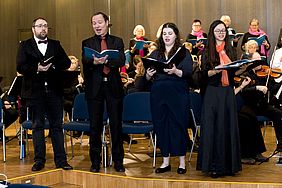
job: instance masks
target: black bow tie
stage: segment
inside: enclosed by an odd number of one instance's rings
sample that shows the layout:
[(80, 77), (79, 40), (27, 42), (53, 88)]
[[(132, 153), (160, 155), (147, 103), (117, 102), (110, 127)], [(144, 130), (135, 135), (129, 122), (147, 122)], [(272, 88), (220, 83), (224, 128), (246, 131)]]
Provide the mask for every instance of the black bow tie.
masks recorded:
[(46, 40), (39, 40), (38, 43), (39, 44), (43, 43), (46, 44), (49, 42)]

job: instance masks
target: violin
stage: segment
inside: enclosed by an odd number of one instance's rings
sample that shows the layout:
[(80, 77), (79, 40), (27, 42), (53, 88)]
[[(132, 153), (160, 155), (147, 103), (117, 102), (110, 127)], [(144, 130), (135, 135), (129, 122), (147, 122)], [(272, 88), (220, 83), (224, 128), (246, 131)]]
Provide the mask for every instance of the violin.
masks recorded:
[(120, 72), (121, 79), (123, 84), (127, 82), (129, 77), (127, 73), (123, 72)]
[(257, 70), (256, 73), (257, 76), (263, 78), (268, 76), (268, 75), (274, 78), (279, 78), (281, 76), (282, 72), (282, 70), (278, 68), (270, 68), (269, 66), (263, 65), (262, 65), (260, 70)]
[[(238, 76), (235, 76), (234, 78), (234, 82), (239, 84), (240, 85), (244, 80), (244, 79), (248, 78), (246, 76), (242, 75)], [(250, 85), (251, 85), (255, 84), (255, 80), (251, 80)]]

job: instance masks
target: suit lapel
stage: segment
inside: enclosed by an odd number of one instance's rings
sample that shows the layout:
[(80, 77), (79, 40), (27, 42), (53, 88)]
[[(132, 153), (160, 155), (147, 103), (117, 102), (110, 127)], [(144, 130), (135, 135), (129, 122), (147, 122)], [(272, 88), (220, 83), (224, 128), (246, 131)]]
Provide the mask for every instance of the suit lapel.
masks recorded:
[(51, 49), (54, 49), (54, 46), (52, 42), (48, 39), (48, 42), (46, 51), (45, 56), (46, 58), (51, 57)]
[(44, 58), (42, 53), (39, 51), (38, 47), (34, 38), (32, 38), (31, 43), (32, 49), (33, 47), (33, 52), (35, 52), (35, 55), (39, 58), (43, 60), (43, 58)]

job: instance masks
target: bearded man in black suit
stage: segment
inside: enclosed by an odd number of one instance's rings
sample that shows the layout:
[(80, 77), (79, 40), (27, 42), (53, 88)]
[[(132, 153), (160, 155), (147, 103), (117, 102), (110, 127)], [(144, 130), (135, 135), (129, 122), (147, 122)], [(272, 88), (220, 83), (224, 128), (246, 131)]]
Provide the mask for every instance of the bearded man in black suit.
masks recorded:
[(33, 37), (20, 43), (17, 58), (17, 71), (23, 75), (23, 79), (21, 97), (25, 99), (31, 115), (32, 123), (32, 132), (34, 148), (34, 164), (32, 167), (32, 171), (39, 171), (44, 168), (46, 160), (46, 148), (44, 134), (44, 127), (46, 116), (49, 122), (51, 139), (53, 147), (55, 164), (57, 168), (61, 168), (65, 170), (69, 170), (73, 168), (67, 163), (66, 154), (64, 148), (63, 131), (62, 127), (63, 119), (63, 98), (62, 71), (70, 67), (71, 62), (61, 45), (59, 41), (51, 39), (47, 37), (48, 31), (48, 27), (46, 19), (41, 17), (35, 19), (32, 24)]
[[(125, 59), (124, 50), (124, 44), (121, 38), (108, 34), (109, 20), (108, 16), (101, 12), (97, 12), (92, 16), (91, 21), (95, 35), (87, 39), (82, 42), (82, 59), (85, 82), (85, 92), (88, 105), (88, 109), (90, 121), (90, 157), (92, 164), (90, 171), (93, 172), (99, 172), (100, 168), (102, 144), (101, 139), (101, 134), (103, 127), (103, 118), (104, 106), (105, 100), (109, 119), (112, 143), (112, 155), (114, 163), (114, 167), (117, 172), (124, 172), (125, 170), (123, 163), (124, 153), (122, 137), (122, 120), (123, 98), (124, 94), (123, 90), (123, 86), (120, 75), (119, 70), (120, 67), (124, 66)], [(89, 58), (85, 56), (84, 47), (91, 48), (99, 52), (106, 49), (118, 50), (119, 54), (117, 59), (113, 60), (108, 60), (108, 55), (100, 58), (94, 57)]]

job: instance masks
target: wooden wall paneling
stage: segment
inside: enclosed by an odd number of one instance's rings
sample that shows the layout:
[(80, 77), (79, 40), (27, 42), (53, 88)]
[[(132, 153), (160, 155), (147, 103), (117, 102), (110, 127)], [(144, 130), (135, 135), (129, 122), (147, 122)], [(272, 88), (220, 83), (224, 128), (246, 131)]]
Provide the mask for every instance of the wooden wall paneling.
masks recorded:
[(79, 59), (81, 59), (81, 41), (94, 35), (91, 23), (91, 16), (96, 12), (101, 11), (108, 14), (108, 0), (97, 1), (81, 0), (80, 1), (74, 0), (57, 0), (56, 3), (56, 11), (57, 23), (56, 28), (57, 32), (56, 35), (57, 39), (61, 40), (61, 41), (68, 55), (69, 54), (75, 55)]
[(270, 0), (272, 1), (267, 1), (266, 6), (266, 10), (267, 30), (267, 34), (268, 34), (272, 45), (271, 52), (273, 51), (276, 44), (277, 44), (280, 31), (280, 30), (282, 27), (282, 13), (281, 8), (282, 8), (280, 0)]
[(146, 30), (146, 36), (151, 40), (155, 40), (157, 31), (160, 25), (166, 22), (176, 22), (176, 4), (177, 0), (156, 1), (154, 0), (150, 1), (144, 0), (138, 0), (140, 1), (135, 1), (136, 5), (135, 6), (135, 15), (138, 19), (139, 23), (144, 23), (144, 26)]
[(112, 0), (111, 3), (111, 22), (113, 25), (111, 29), (111, 34), (118, 36), (122, 38), (124, 42), (125, 50), (128, 49), (129, 45), (129, 41), (133, 34), (132, 33), (133, 29), (135, 25), (134, 18), (134, 7), (135, 1), (133, 0), (122, 0), (116, 1)]
[(18, 0), (18, 5), (19, 9), (18, 12), (14, 12), (18, 17), (18, 26), (20, 27), (16, 28), (20, 30), (23, 29), (31, 29), (32, 23), (33, 20), (38, 17), (43, 17), (47, 20), (49, 28), (48, 32), (48, 36), (52, 38), (54, 38), (56, 34), (56, 27), (55, 29), (57, 18), (56, 20), (56, 15), (55, 10), (56, 12), (56, 7), (55, 0), (41, 1), (32, 0), (26, 1)]
[(17, 20), (18, 18), (17, 14), (15, 14), (18, 10), (17, 4), (17, 0), (1, 0), (0, 3), (0, 24), (1, 22), (0, 31), (0, 65), (0, 76), (4, 77), (2, 82), (1, 83), (1, 87), (8, 86), (11, 84), (11, 81), (16, 74), (15, 73), (15, 67), (16, 51), (18, 43), (17, 42), (17, 31), (16, 29), (18, 24)]
[(217, 19), (218, 15), (218, 11), (220, 7), (220, 1), (213, 1), (197, 0), (189, 1), (182, 0), (178, 1), (176, 13), (177, 13), (177, 22), (179, 26), (178, 26), (181, 32), (183, 40), (185, 41), (188, 34), (191, 32), (192, 28), (192, 20), (197, 19), (201, 20), (204, 32), (208, 33), (208, 30), (209, 26), (213, 20)]

